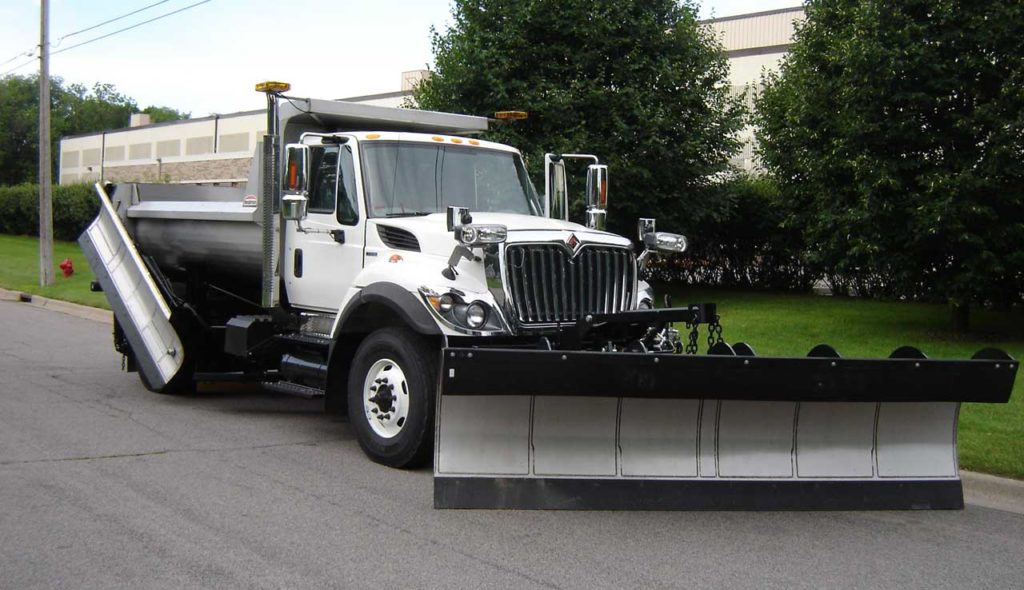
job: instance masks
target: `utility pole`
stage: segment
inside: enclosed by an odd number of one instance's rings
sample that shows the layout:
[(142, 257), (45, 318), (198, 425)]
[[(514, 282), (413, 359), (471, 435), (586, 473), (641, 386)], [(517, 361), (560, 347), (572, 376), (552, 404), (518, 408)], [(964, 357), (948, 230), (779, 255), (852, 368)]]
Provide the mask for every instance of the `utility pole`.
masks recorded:
[(40, 286), (53, 285), (55, 278), (53, 259), (52, 212), (51, 185), (50, 122), (49, 29), (49, 0), (41, 0), (40, 66), (39, 87), (39, 237), (39, 268)]

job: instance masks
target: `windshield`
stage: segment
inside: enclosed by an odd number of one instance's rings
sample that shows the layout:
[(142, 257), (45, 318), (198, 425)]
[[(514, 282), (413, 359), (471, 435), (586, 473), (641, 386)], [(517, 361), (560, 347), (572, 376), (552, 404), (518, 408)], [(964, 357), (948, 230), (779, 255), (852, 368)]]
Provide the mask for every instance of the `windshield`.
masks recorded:
[(388, 217), (429, 214), (445, 211), (448, 206), (466, 207), (475, 212), (498, 212), (540, 215), (539, 202), (519, 156), (515, 153), (461, 146), (394, 141), (362, 143), (364, 181), (371, 217)]

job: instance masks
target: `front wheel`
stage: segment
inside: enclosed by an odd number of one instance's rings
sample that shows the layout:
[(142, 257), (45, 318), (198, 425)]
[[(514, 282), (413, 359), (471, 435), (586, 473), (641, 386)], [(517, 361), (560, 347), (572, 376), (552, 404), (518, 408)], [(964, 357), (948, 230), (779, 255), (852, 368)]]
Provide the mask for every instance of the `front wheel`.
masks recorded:
[(433, 446), (434, 401), (438, 360), (438, 350), (420, 335), (403, 328), (384, 328), (369, 335), (359, 346), (353, 359), (348, 382), (348, 407), (351, 424), (357, 439), (363, 450), (373, 461), (394, 467), (407, 468), (419, 466), (429, 462)]

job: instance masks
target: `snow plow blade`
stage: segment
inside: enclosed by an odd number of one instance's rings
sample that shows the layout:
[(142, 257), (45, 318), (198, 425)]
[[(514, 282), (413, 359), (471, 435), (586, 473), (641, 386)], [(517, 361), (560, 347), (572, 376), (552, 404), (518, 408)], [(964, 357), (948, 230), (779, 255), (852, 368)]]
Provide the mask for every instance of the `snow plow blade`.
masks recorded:
[(706, 355), (470, 348), (448, 348), (443, 351), (437, 407), (434, 491), (435, 508), (506, 509), (764, 510), (961, 509), (963, 497), (957, 462), (957, 419), (961, 402), (1004, 403), (1010, 399), (1018, 362), (1002, 351), (987, 348), (968, 360), (931, 360), (915, 348), (901, 347), (888, 359), (843, 359), (828, 346), (818, 346), (805, 358), (756, 357), (749, 346), (719, 343)]

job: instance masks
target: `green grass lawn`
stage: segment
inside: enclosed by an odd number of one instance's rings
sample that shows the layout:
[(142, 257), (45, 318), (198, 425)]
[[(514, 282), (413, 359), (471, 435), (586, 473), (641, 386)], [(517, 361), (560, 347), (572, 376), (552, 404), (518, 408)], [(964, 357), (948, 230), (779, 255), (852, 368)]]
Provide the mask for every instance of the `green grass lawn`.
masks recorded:
[[(884, 358), (901, 345), (911, 345), (920, 349), (931, 358), (969, 358), (981, 348), (992, 346), (1003, 349), (1018, 359), (1024, 358), (1024, 313), (974, 311), (971, 317), (973, 332), (964, 336), (950, 331), (950, 312), (947, 306), (913, 303), (888, 302), (810, 295), (694, 289), (683, 286), (655, 287), (656, 293), (672, 292), (675, 306), (704, 302), (717, 302), (726, 341), (732, 343), (743, 341), (752, 345), (759, 356), (805, 356), (815, 344), (829, 343), (844, 357)], [(1009, 404), (963, 404), (959, 424), (960, 463), (963, 468), (1024, 479), (1024, 370), (1019, 372)], [(701, 351), (706, 351), (706, 329), (701, 331)]]
[[(54, 258), (56, 279), (54, 284), (44, 288), (39, 286), (38, 251), (38, 239), (33, 237), (4, 235), (0, 234), (0, 287), (82, 304), (110, 309), (103, 293), (90, 291), (90, 283), (94, 277), (77, 243), (54, 241)], [(75, 272), (71, 277), (65, 278), (57, 265), (66, 258), (71, 258)]]
[[(703, 302), (718, 302), (726, 341), (732, 343), (743, 341), (752, 345), (759, 355), (804, 356), (815, 344), (828, 343), (845, 357), (885, 358), (900, 345), (916, 346), (933, 358), (968, 358), (983, 347), (995, 346), (1024, 359), (1024, 313), (975, 311), (972, 316), (973, 333), (964, 336), (950, 331), (949, 311), (947, 306), (773, 293), (693, 289), (680, 286), (656, 287), (656, 292), (672, 292), (675, 305)], [(1024, 479), (1024, 375), (1019, 375), (1009, 404), (964, 404), (960, 416), (960, 459), (963, 468)], [(57, 270), (57, 284), (43, 289), (38, 286), (38, 247), (36, 238), (0, 235), (0, 287), (108, 309), (104, 294), (89, 291), (92, 274), (78, 246), (70, 242), (55, 242), (55, 263), (70, 257), (77, 272), (66, 280)], [(700, 342), (704, 351), (706, 333), (702, 331)]]

